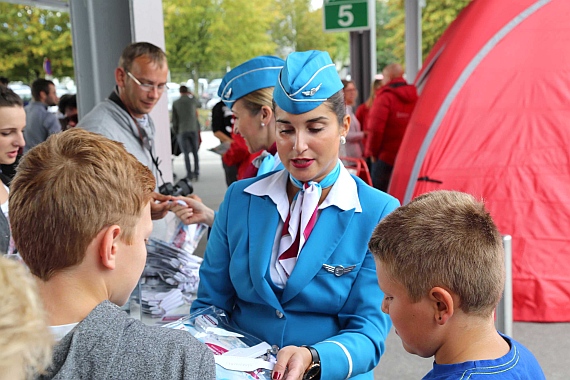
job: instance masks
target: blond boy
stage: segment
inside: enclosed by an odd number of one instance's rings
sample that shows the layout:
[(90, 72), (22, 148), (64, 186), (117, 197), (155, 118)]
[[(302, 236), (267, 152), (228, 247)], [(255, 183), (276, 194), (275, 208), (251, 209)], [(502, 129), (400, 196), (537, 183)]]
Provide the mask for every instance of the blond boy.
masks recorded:
[(81, 129), (72, 129), (53, 136), (27, 153), (20, 164), (10, 192), (10, 220), (15, 243), (23, 259), (37, 280), (52, 331), (59, 341), (54, 350), (53, 362), (45, 378), (198, 379), (215, 379), (214, 357), (207, 347), (184, 332), (147, 326), (129, 317), (116, 306), (125, 304), (137, 283), (145, 265), (147, 240), (152, 230), (150, 203), (155, 185), (153, 174), (120, 144), (104, 137)]
[(53, 339), (47, 327), (45, 313), (40, 301), (34, 281), (22, 263), (0, 256), (0, 348), (0, 379), (4, 380), (21, 379), (27, 379), (41, 372), (50, 364)]
[(380, 222), (373, 233), (369, 246), (375, 258), (379, 284), (385, 295), (381, 309), (389, 315), (406, 351), (424, 357), (434, 356), (434, 367), (423, 379), (431, 379), (544, 379), (544, 374), (532, 353), (513, 339), (496, 331), (494, 324), (494, 310), (501, 297), (505, 277), (503, 257), (502, 238), (485, 206), (469, 194), (452, 191), (435, 191), (418, 197), (408, 204), (397, 209)]

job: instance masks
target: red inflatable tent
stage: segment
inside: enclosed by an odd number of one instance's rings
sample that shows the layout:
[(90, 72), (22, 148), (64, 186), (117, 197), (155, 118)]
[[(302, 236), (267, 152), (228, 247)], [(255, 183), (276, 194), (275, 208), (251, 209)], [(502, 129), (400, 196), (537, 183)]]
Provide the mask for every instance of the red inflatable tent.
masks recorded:
[(437, 189), (450, 189), (464, 191), (484, 199), (501, 232), (513, 236), (513, 263), (514, 319), (518, 321), (570, 322), (570, 0), (473, 0), (460, 14), (440, 39), (426, 60), (415, 82), (421, 94), (409, 125), (396, 162), (389, 192), (405, 203), (417, 195)]

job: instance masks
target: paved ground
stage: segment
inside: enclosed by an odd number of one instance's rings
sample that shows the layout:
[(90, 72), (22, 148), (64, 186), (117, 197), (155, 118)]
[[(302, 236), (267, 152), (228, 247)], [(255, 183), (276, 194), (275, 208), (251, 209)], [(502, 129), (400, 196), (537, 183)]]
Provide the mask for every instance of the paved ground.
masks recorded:
[[(515, 322), (513, 328), (513, 337), (529, 348), (535, 355), (543, 368), (547, 379), (552, 380), (565, 380), (570, 379), (570, 369), (566, 368), (566, 361), (570, 359), (570, 323), (544, 324)], [(398, 337), (391, 331), (386, 343), (386, 351), (375, 371), (375, 380), (384, 379), (396, 379), (400, 380), (419, 379), (431, 368), (432, 360), (420, 358), (405, 352)], [(201, 171), (200, 180), (194, 183), (195, 193), (199, 195), (207, 205), (215, 209), (219, 207), (226, 189), (223, 169), (220, 156), (206, 150), (217, 145), (218, 141), (210, 132), (202, 132), (203, 142), (200, 151), (200, 163)], [(179, 176), (185, 176), (183, 157), (179, 156), (173, 160), (173, 171)], [(203, 238), (196, 252), (202, 256), (206, 243), (206, 238)]]

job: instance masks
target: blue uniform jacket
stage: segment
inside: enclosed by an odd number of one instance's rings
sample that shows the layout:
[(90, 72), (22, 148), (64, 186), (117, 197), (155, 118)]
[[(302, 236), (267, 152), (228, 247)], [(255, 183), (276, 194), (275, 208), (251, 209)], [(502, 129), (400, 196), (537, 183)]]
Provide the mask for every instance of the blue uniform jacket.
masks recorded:
[[(333, 205), (323, 209), (311, 234), (301, 251), (295, 268), (280, 297), (275, 294), (266, 278), (276, 231), (280, 219), (276, 206), (268, 196), (259, 197), (243, 191), (248, 185), (266, 176), (234, 182), (228, 189), (213, 226), (201, 268), (198, 298), (192, 303), (192, 312), (213, 305), (226, 311), (234, 324), (243, 330), (280, 347), (291, 345), (310, 345), (316, 348), (321, 358), (322, 379), (343, 379), (353, 376), (358, 379), (373, 379), (372, 371), (379, 361), (391, 323), (389, 317), (380, 310), (383, 295), (377, 283), (374, 259), (366, 246), (377, 223), (400, 204), (396, 199), (367, 185), (357, 177), (352, 177), (357, 185), (362, 212), (344, 211)], [(356, 266), (353, 271), (338, 277), (322, 268), (324, 263), (334, 267), (341, 265), (345, 267)]]

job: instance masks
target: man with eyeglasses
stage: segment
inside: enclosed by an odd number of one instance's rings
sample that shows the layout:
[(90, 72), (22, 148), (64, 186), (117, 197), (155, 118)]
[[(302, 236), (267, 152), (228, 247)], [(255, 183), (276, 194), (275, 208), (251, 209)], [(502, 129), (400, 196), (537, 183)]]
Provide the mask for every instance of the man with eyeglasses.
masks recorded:
[[(141, 162), (151, 169), (158, 183), (160, 182), (157, 157), (154, 144), (156, 130), (152, 118), (148, 115), (152, 110), (166, 89), (168, 70), (166, 55), (158, 46), (145, 42), (131, 43), (123, 50), (118, 66), (115, 70), (116, 87), (109, 97), (99, 104), (90, 112), (82, 118), (77, 127), (83, 128), (89, 131), (101, 134), (113, 140), (123, 143), (128, 152), (132, 154)], [(169, 201), (170, 197), (155, 192), (154, 197), (155, 202), (151, 202), (151, 213), (154, 220), (163, 218), (168, 212), (170, 207)]]

